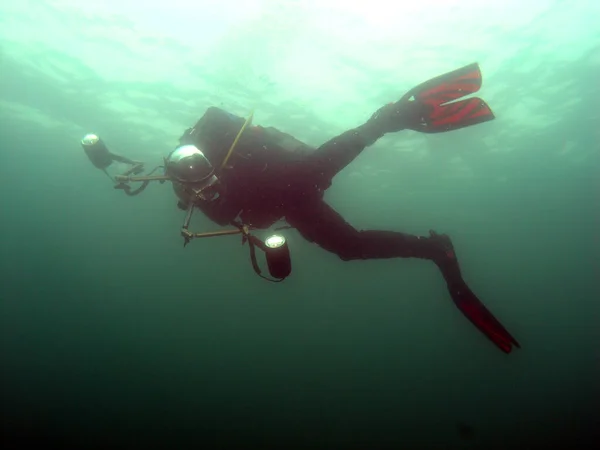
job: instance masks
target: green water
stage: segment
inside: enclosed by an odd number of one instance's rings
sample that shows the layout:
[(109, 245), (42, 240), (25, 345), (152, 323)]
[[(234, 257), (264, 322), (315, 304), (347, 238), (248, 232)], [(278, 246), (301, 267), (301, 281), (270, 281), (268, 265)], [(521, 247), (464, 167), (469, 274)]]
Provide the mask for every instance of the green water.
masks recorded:
[[(351, 3), (331, 0), (138, 3), (130, 0), (84, 4), (74, 0), (21, 1), (0, 4), (0, 327), (2, 448), (329, 449), (592, 449), (599, 432), (600, 205), (600, 136), (599, 132), (600, 8), (595, 1), (420, 2), (406, 6), (385, 1)], [(365, 121), (376, 109), (418, 83), (477, 60), (485, 79), (480, 94), (497, 114), (495, 121), (451, 133), (424, 135), (409, 131), (383, 137), (336, 177), (325, 199), (358, 228), (390, 229), (423, 235), (430, 229), (451, 234), (467, 282), (523, 346), (508, 356), (495, 349), (456, 309), (435, 266), (425, 260), (343, 261), (304, 241), (295, 230), (286, 230), (293, 258), (293, 275), (282, 284), (267, 283), (255, 276), (238, 236), (194, 242), (183, 250), (179, 229), (184, 218), (169, 185), (152, 184), (139, 197), (127, 198), (87, 161), (78, 141), (88, 132), (98, 133), (114, 151), (156, 166), (208, 106), (218, 106), (243, 117), (255, 109), (255, 124), (277, 127), (314, 146)], [(197, 230), (218, 229), (198, 214), (192, 223)]]

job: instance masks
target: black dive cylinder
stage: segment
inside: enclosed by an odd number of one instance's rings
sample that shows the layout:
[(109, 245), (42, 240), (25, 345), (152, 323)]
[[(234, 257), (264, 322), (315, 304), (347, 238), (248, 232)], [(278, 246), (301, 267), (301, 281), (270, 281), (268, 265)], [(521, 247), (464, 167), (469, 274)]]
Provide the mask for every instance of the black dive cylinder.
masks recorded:
[[(216, 107), (209, 107), (204, 114), (193, 127), (187, 130), (180, 139), (180, 144), (192, 144), (200, 149), (215, 167), (219, 165), (226, 155), (234, 140), (244, 123), (245, 119)], [(301, 158), (315, 149), (296, 138), (273, 127), (249, 127), (242, 135), (235, 151), (241, 154), (246, 158), (252, 157), (260, 160), (291, 161)]]

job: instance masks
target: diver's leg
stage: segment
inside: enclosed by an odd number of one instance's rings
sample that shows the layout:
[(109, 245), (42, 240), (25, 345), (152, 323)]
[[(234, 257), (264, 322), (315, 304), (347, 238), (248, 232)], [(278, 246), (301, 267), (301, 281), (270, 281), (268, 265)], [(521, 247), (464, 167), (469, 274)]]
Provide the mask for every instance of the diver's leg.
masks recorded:
[(385, 134), (406, 129), (416, 113), (415, 104), (403, 103), (389, 104), (376, 111), (367, 122), (360, 126), (345, 132), (331, 139), (319, 147), (307, 157), (318, 163), (323, 176), (331, 179), (351, 162), (367, 147), (373, 144)]
[(509, 353), (514, 345), (519, 347), (518, 343), (484, 306), (470, 289), (463, 279), (451, 240), (448, 236), (430, 232), (430, 236), (417, 236), (398, 232), (373, 230), (359, 231), (346, 222), (341, 215), (323, 201), (317, 200), (295, 205), (286, 214), (286, 219), (291, 226), (297, 229), (304, 238), (337, 255), (343, 260), (395, 258), (418, 258), (429, 259), (437, 265), (445, 279), (450, 294), (455, 304), (471, 322), (504, 352)]
[(463, 100), (455, 101), (465, 96), (478, 91), (483, 83), (479, 65), (474, 63), (431, 79), (409, 90), (399, 101), (387, 104), (376, 111), (365, 124), (341, 134), (319, 147), (313, 156), (320, 158), (323, 169), (331, 178), (357, 157), (364, 148), (371, 145), (385, 134), (406, 129), (427, 133), (437, 133), (450, 131), (474, 125), (494, 119), (494, 115), (489, 106), (480, 98), (473, 97)]
[(360, 231), (351, 226), (345, 219), (323, 200), (319, 199), (302, 204), (297, 204), (286, 212), (286, 220), (292, 227), (297, 229), (304, 238), (337, 255), (343, 260), (402, 258), (417, 258), (428, 259), (441, 264), (445, 273), (452, 278), (460, 278), (460, 271), (457, 264), (453, 267), (442, 263), (449, 258), (441, 240), (438, 235), (428, 237), (412, 235), (394, 231), (372, 230)]

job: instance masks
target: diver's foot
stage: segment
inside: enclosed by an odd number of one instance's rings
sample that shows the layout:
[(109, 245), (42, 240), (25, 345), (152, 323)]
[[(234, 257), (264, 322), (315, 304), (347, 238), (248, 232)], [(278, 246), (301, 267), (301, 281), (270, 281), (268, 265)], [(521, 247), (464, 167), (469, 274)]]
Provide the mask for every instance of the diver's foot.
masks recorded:
[(456, 283), (462, 281), (462, 277), (452, 241), (447, 234), (438, 234), (433, 230), (429, 230), (430, 236), (427, 238), (431, 246), (431, 254), (430, 258), (439, 268), (448, 284)]
[(357, 130), (363, 138), (366, 146), (371, 145), (386, 134), (388, 133), (400, 131), (404, 129), (414, 127), (419, 120), (421, 114), (418, 110), (419, 108), (416, 102), (400, 101), (387, 104), (377, 110), (364, 125), (360, 126)]
[(400, 131), (407, 128), (412, 128), (421, 122), (427, 106), (421, 102), (415, 101), (400, 100), (400, 101), (389, 103), (378, 109), (371, 117), (368, 122), (380, 130), (382, 134)]
[(440, 255), (448, 259), (452, 260), (456, 260), (456, 255), (454, 251), (454, 247), (452, 242), (450, 238), (447, 234), (439, 234), (433, 230), (429, 230), (430, 237), (429, 238), (440, 251)]

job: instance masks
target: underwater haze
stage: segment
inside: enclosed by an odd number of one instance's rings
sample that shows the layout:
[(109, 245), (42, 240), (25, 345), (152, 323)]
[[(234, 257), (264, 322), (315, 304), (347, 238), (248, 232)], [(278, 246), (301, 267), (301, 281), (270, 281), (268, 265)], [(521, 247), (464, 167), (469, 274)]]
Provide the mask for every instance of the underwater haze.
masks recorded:
[[(593, 0), (422, 1), (264, 0), (147, 0), (23, 0), (0, 2), (0, 327), (2, 448), (221, 449), (589, 449), (600, 439), (600, 212), (600, 2)], [(180, 229), (185, 217), (169, 184), (151, 183), (141, 195), (129, 198), (87, 160), (79, 142), (86, 133), (99, 134), (112, 151), (156, 167), (211, 105), (245, 118), (254, 110), (254, 124), (279, 128), (314, 147), (364, 122), (379, 108), (425, 80), (478, 61), (484, 78), (480, 95), (493, 109), (496, 120), (449, 133), (427, 134), (405, 131), (384, 136), (336, 176), (324, 198), (357, 228), (394, 230), (426, 236), (430, 229), (452, 236), (465, 280), (523, 347), (504, 355), (472, 325), (453, 304), (442, 276), (430, 260), (404, 259), (347, 262), (304, 240), (296, 230), (284, 230), (293, 258), (293, 274), (281, 284), (268, 283), (256, 276), (240, 236), (195, 240), (184, 249)], [(194, 231), (221, 229), (197, 212), (192, 221)], [(112, 175), (126, 167), (109, 167)]]

